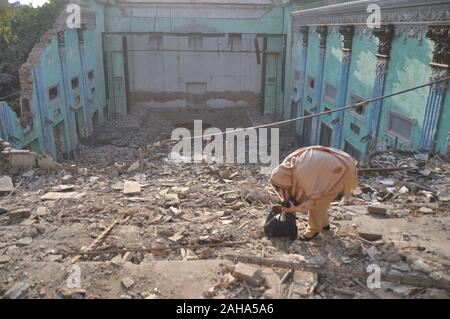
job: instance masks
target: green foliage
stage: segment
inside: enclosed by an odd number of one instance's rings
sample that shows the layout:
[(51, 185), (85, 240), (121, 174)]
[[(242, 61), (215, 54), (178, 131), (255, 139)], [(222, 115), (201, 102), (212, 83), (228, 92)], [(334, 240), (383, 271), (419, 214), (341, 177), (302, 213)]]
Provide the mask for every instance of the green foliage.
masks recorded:
[(0, 6), (0, 73), (7, 73), (15, 76), (16, 84), (18, 90), (18, 71), (20, 67), (26, 60), (31, 50), (45, 32), (51, 28), (57, 17), (63, 9), (66, 1), (58, 0), (50, 0), (50, 2), (38, 8), (34, 8), (31, 6), (23, 6), (19, 8)]

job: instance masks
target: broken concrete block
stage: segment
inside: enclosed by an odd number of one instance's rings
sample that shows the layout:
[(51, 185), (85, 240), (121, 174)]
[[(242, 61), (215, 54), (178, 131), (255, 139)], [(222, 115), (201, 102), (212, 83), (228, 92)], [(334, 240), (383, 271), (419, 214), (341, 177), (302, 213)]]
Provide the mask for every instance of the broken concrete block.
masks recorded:
[(362, 232), (358, 232), (359, 236), (364, 239), (370, 241), (374, 241), (382, 239), (382, 235), (380, 234), (368, 233)]
[(382, 179), (384, 180), (380, 180), (380, 183), (385, 186), (389, 187), (391, 186), (395, 186), (395, 180), (393, 179)]
[(139, 182), (131, 181), (125, 181), (124, 186), (124, 194), (128, 195), (137, 194), (141, 192), (141, 187)]
[(0, 207), (0, 214), (4, 214), (8, 212), (8, 209), (4, 208), (5, 207)]
[(425, 214), (429, 214), (433, 213), (433, 210), (427, 207), (421, 207), (419, 210), (419, 212)]
[(170, 214), (174, 216), (175, 217), (179, 217), (184, 214), (183, 213), (182, 211), (172, 206), (170, 206), (169, 209)]
[(176, 193), (179, 193), (184, 194), (189, 191), (189, 187), (181, 187), (175, 186), (171, 188), (172, 191)]
[(238, 263), (235, 267), (233, 274), (233, 276), (240, 280), (245, 282), (253, 286), (260, 286), (264, 284), (264, 279), (259, 273), (258, 268), (242, 263)]
[(391, 265), (391, 268), (402, 272), (407, 272), (411, 271), (411, 270), (410, 266), (406, 263), (402, 262), (401, 262)]
[(378, 215), (382, 216), (386, 216), (388, 211), (387, 207), (375, 205), (370, 205), (372, 206), (368, 206), (367, 209), (370, 214)]
[(35, 212), (37, 216), (42, 217), (47, 216), (50, 212), (48, 208), (44, 206), (40, 206), (42, 207), (38, 207)]
[(8, 215), (10, 220), (19, 219), (29, 218), (31, 215), (31, 209), (25, 208), (23, 209), (19, 209), (9, 212)]
[(62, 192), (64, 193), (58, 192), (49, 192), (41, 197), (41, 200), (52, 200), (65, 199), (69, 199), (78, 200), (85, 196), (85, 193), (71, 192)]
[(33, 240), (32, 237), (26, 237), (19, 239), (16, 243), (17, 246), (27, 246), (31, 244)]
[(399, 191), (400, 194), (404, 194), (409, 193), (409, 188), (405, 187), (407, 186), (402, 186)]
[(27, 282), (23, 281), (21, 282), (15, 283), (11, 288), (7, 290), (3, 297), (6, 299), (16, 299), (23, 295), (29, 288), (29, 284)]
[(7, 194), (8, 194), (14, 190), (14, 188), (12, 180), (9, 176), (3, 176), (1, 177), (0, 178), (0, 195)]
[(65, 184), (74, 184), (75, 182), (75, 178), (71, 175), (64, 175), (61, 180), (62, 183)]
[(82, 289), (74, 289), (64, 288), (61, 292), (61, 296), (65, 299), (82, 299), (84, 298), (86, 294), (86, 290)]
[(133, 253), (131, 252), (126, 252), (122, 258), (121, 261), (123, 263), (130, 262), (133, 257)]
[(10, 257), (6, 255), (2, 255), (4, 256), (0, 256), (0, 265), (3, 264), (9, 263), (10, 259)]
[(177, 242), (181, 241), (184, 237), (181, 233), (177, 233), (175, 234), (167, 239), (169, 239), (169, 240), (173, 242)]
[(272, 269), (268, 268), (261, 271), (260, 275), (265, 279), (265, 284), (267, 289), (264, 293), (264, 298), (269, 298), (271, 299), (280, 297), (278, 291), (281, 284), (281, 279)]
[(180, 202), (180, 201), (177, 194), (173, 194), (169, 193), (167, 194), (165, 194), (164, 197), (165, 206), (167, 207), (174, 206), (179, 206)]
[(60, 185), (52, 187), (51, 191), (52, 190), (54, 192), (66, 192), (74, 190), (75, 186), (76, 185), (72, 185), (68, 184), (66, 185)]
[(130, 166), (127, 170), (128, 173), (138, 170), (140, 167), (140, 163), (141, 162), (137, 161), (132, 164)]
[(432, 267), (423, 261), (424, 260), (419, 259), (419, 260), (414, 261), (412, 265), (411, 266), (413, 270), (419, 271), (425, 273), (429, 273), (433, 271)]
[(429, 169), (423, 169), (425, 170), (420, 170), (419, 173), (420, 174), (426, 177), (427, 177), (433, 172)]
[(115, 256), (112, 260), (111, 258), (111, 263), (113, 263), (113, 264), (118, 266), (120, 265), (122, 261), (122, 257), (119, 255)]
[(182, 259), (186, 261), (194, 260), (198, 260), (199, 259), (197, 255), (190, 249), (188, 249), (180, 248)]
[(301, 296), (307, 296), (313, 294), (317, 286), (318, 282), (318, 277), (316, 273), (309, 272), (305, 271), (301, 271), (295, 270), (293, 276), (293, 288), (292, 293)]
[(60, 165), (53, 160), (50, 156), (44, 155), (38, 155), (36, 161), (37, 159), (37, 167), (45, 170), (55, 170), (60, 168)]
[(135, 282), (134, 281), (131, 277), (126, 277), (122, 279), (121, 282), (124, 287), (128, 289), (132, 287), (133, 286)]

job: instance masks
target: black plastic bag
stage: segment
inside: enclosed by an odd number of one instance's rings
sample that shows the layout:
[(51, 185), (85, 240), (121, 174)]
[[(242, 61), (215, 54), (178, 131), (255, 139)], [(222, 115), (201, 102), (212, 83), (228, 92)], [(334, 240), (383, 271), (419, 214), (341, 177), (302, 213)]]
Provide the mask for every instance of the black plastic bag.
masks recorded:
[(285, 221), (281, 221), (281, 206), (274, 206), (268, 216), (266, 222), (264, 226), (264, 230), (265, 236), (269, 238), (282, 237), (287, 237), (294, 241), (297, 237), (298, 229), (296, 223), (296, 219), (295, 214), (289, 213), (285, 213)]

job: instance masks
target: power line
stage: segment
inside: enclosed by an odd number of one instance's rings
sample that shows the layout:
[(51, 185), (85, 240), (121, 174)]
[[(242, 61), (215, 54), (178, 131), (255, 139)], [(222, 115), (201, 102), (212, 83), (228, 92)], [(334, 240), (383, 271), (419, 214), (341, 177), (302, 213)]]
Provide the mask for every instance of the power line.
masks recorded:
[[(216, 136), (230, 133), (239, 132), (251, 129), (256, 129), (274, 126), (284, 125), (285, 124), (305, 119), (333, 113), (345, 110), (354, 108), (357, 106), (361, 106), (365, 107), (370, 103), (413, 91), (422, 88), (426, 87), (446, 81), (450, 80), (450, 77), (446, 77), (435, 81), (430, 82), (403, 90), (399, 91), (379, 97), (370, 99), (344, 107), (312, 114), (291, 119), (254, 126), (245, 128), (241, 128), (225, 132), (216, 133), (199, 136), (187, 137), (180, 139), (182, 140), (204, 138)], [(167, 139), (159, 142), (160, 143), (175, 142), (180, 140)]]

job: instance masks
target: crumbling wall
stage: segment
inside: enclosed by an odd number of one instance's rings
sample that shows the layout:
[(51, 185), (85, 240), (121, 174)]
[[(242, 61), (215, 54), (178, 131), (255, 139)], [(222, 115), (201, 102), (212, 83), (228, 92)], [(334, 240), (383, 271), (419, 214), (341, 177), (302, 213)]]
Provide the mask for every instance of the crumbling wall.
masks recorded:
[[(103, 76), (101, 33), (104, 29), (103, 24), (103, 1), (78, 0), (70, 2), (81, 6), (81, 28), (71, 30), (66, 23), (69, 13), (63, 11), (55, 22), (52, 28), (45, 33), (31, 51), (26, 62), (21, 67), (19, 71), (21, 90), (20, 100), (21, 110), (18, 118), (9, 111), (4, 111), (0, 117), (2, 136), (18, 149), (24, 148), (31, 149), (55, 158), (67, 157), (75, 150), (80, 140), (92, 134), (94, 122), (99, 123), (104, 120), (105, 96), (105, 90)], [(14, 127), (14, 135), (10, 131), (5, 133), (6, 128)]]

